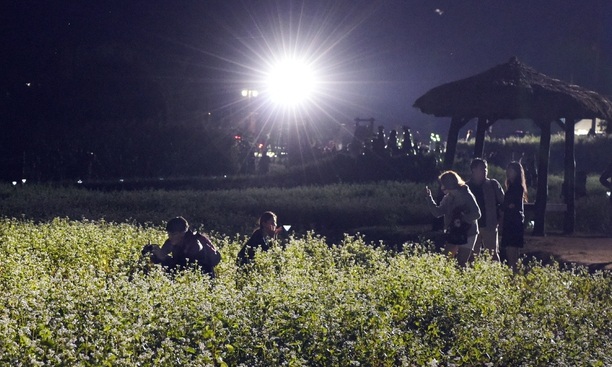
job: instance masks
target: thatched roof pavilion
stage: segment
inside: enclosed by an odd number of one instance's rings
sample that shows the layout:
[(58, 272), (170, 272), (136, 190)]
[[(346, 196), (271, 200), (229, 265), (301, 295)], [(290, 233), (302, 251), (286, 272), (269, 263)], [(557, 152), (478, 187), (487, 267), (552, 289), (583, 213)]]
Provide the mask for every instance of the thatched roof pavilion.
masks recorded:
[(548, 163), (550, 151), (551, 123), (556, 121), (565, 131), (565, 197), (567, 208), (565, 226), (565, 233), (573, 233), (575, 218), (574, 196), (575, 178), (574, 139), (574, 125), (577, 120), (587, 118), (599, 118), (612, 121), (612, 102), (597, 93), (575, 85), (547, 76), (520, 62), (517, 58), (513, 57), (507, 63), (496, 66), (479, 74), (433, 88), (415, 101), (414, 106), (425, 113), (440, 117), (451, 117), (444, 165), (444, 169), (451, 169), (455, 154), (459, 130), (472, 119), (477, 118), (478, 122), (474, 156), (479, 158), (483, 156), (485, 131), (496, 121), (502, 119), (532, 119), (541, 129), (540, 149), (538, 163), (539, 176), (535, 206), (536, 210), (536, 221), (534, 234), (543, 235), (547, 196)]

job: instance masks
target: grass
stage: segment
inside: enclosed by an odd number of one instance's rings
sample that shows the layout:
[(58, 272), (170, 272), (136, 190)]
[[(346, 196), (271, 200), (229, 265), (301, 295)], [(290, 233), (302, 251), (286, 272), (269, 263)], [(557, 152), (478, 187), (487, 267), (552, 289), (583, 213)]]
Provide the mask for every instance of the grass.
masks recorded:
[[(302, 186), (287, 188), (276, 187), (220, 190), (178, 190), (100, 191), (48, 185), (0, 185), (0, 213), (7, 217), (30, 219), (36, 221), (47, 221), (60, 217), (72, 219), (105, 220), (111, 222), (157, 225), (177, 215), (183, 215), (196, 227), (227, 234), (248, 233), (255, 227), (259, 214), (265, 210), (274, 210), (279, 216), (280, 224), (292, 224), (294, 231), (301, 233), (312, 230), (334, 240), (342, 239), (343, 233), (355, 233), (364, 229), (372, 229), (381, 237), (370, 240), (385, 239), (390, 240), (394, 235), (385, 236), (383, 232), (392, 233), (405, 233), (407, 229), (414, 228), (419, 231), (431, 224), (432, 218), (425, 205), (423, 194), (425, 183), (385, 181), (386, 182)], [(610, 224), (605, 189), (598, 183), (598, 176), (590, 175), (587, 181), (587, 196), (576, 200), (576, 231), (584, 233), (603, 233)], [(562, 176), (550, 176), (549, 181), (549, 202), (562, 202), (561, 192)], [(562, 230), (563, 216), (558, 213), (549, 213), (547, 219), (547, 230), (558, 231)], [(503, 183), (504, 170), (492, 166), (490, 175)], [(530, 188), (529, 196), (531, 201), (535, 199), (535, 192)], [(436, 187), (436, 183), (430, 183), (430, 187)]]
[(184, 190), (173, 191), (153, 190), (113, 192), (89, 191), (75, 188), (27, 185), (15, 188), (7, 186), (0, 188), (0, 210), (5, 216), (46, 221), (58, 216), (77, 220), (82, 218), (135, 223), (160, 223), (176, 215), (183, 215), (196, 225), (203, 225), (205, 229), (231, 234), (248, 232), (252, 230), (260, 213), (267, 209), (278, 213), (282, 223), (292, 224), (295, 230), (303, 232), (314, 229), (324, 231), (339, 230), (341, 235), (343, 230), (368, 225), (425, 223), (431, 219), (423, 214), (425, 199), (421, 200), (422, 185), (411, 183), (386, 182), (374, 184), (340, 184), (287, 188), (262, 188), (206, 191)]

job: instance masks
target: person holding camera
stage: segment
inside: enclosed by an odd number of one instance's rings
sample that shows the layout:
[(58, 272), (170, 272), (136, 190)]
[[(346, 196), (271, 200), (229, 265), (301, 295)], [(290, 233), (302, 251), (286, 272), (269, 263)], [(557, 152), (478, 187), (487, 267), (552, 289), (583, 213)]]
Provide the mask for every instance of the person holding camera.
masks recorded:
[(479, 232), (478, 223), (481, 213), (475, 198), (466, 184), (456, 172), (452, 171), (445, 171), (439, 177), (440, 188), (445, 195), (438, 206), (431, 196), (431, 190), (427, 186), (425, 191), (429, 210), (436, 217), (444, 217), (445, 235), (445, 250), (451, 256), (457, 258), (458, 263), (462, 266), (466, 265), (472, 253)]
[(237, 257), (237, 265), (241, 266), (250, 263), (255, 256), (256, 249), (260, 249), (262, 251), (267, 251), (271, 248), (270, 240), (274, 238), (282, 229), (282, 227), (277, 227), (277, 218), (276, 214), (270, 211), (266, 211), (259, 217), (259, 228), (254, 231), (248, 241), (244, 244)]
[(213, 279), (215, 276), (214, 267), (221, 261), (221, 254), (212, 243), (208, 237), (200, 233), (189, 230), (189, 226), (187, 220), (180, 216), (171, 219), (166, 226), (166, 230), (168, 234), (168, 238), (161, 248), (155, 245), (146, 245), (151, 247), (143, 249), (143, 254), (147, 254), (153, 263), (160, 264), (169, 271), (181, 270), (193, 266), (198, 266), (204, 274), (209, 274)]

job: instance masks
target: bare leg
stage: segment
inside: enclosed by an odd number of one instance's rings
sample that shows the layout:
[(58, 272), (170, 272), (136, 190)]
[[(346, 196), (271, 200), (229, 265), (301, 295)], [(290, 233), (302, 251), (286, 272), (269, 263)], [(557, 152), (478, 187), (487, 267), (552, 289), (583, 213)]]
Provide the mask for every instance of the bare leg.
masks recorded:
[(500, 261), (499, 252), (499, 242), (498, 231), (496, 227), (492, 229), (485, 229), (484, 246), (489, 252), (491, 256), (493, 261)]
[(472, 250), (472, 258), (469, 260), (474, 260), (474, 258), (480, 256), (482, 250), (485, 246), (484, 245), (485, 243), (484, 238), (482, 230), (476, 237), (475, 245), (474, 246)]
[(467, 265), (470, 259), (474, 247), (476, 242), (476, 235), (468, 237), (467, 244), (458, 246), (457, 258), (459, 265), (463, 267)]

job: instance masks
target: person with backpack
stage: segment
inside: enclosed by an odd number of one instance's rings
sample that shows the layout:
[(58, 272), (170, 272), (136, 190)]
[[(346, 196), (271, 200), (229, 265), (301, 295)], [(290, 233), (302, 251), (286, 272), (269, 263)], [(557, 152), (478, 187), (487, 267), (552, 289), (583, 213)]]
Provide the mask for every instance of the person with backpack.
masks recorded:
[(150, 259), (153, 263), (160, 264), (169, 271), (175, 271), (184, 269), (195, 266), (199, 267), (203, 273), (215, 277), (214, 267), (221, 261), (221, 255), (217, 248), (213, 245), (209, 238), (203, 234), (196, 232), (190, 230), (187, 220), (180, 216), (171, 219), (166, 226), (166, 230), (168, 234), (168, 238), (161, 247), (157, 246), (152, 247), (149, 252)]
[(479, 255), (482, 248), (488, 250), (493, 260), (500, 261), (499, 252), (499, 239), (498, 232), (499, 222), (501, 215), (501, 205), (504, 200), (504, 192), (500, 184), (497, 180), (488, 178), (488, 166), (487, 161), (481, 158), (474, 158), (470, 164), (471, 174), (471, 178), (467, 183), (478, 204), (481, 212), (481, 216), (478, 220), (479, 233), (476, 239), (476, 244), (474, 248), (474, 255)]
[(468, 262), (472, 252), (479, 230), (477, 221), (480, 217), (481, 213), (475, 198), (469, 188), (457, 173), (453, 171), (445, 171), (439, 176), (440, 188), (444, 194), (444, 196), (438, 205), (431, 196), (431, 190), (427, 186), (425, 191), (428, 207), (431, 213), (436, 217), (444, 217), (445, 237), (445, 251), (452, 257), (456, 257), (461, 266), (465, 266)]

